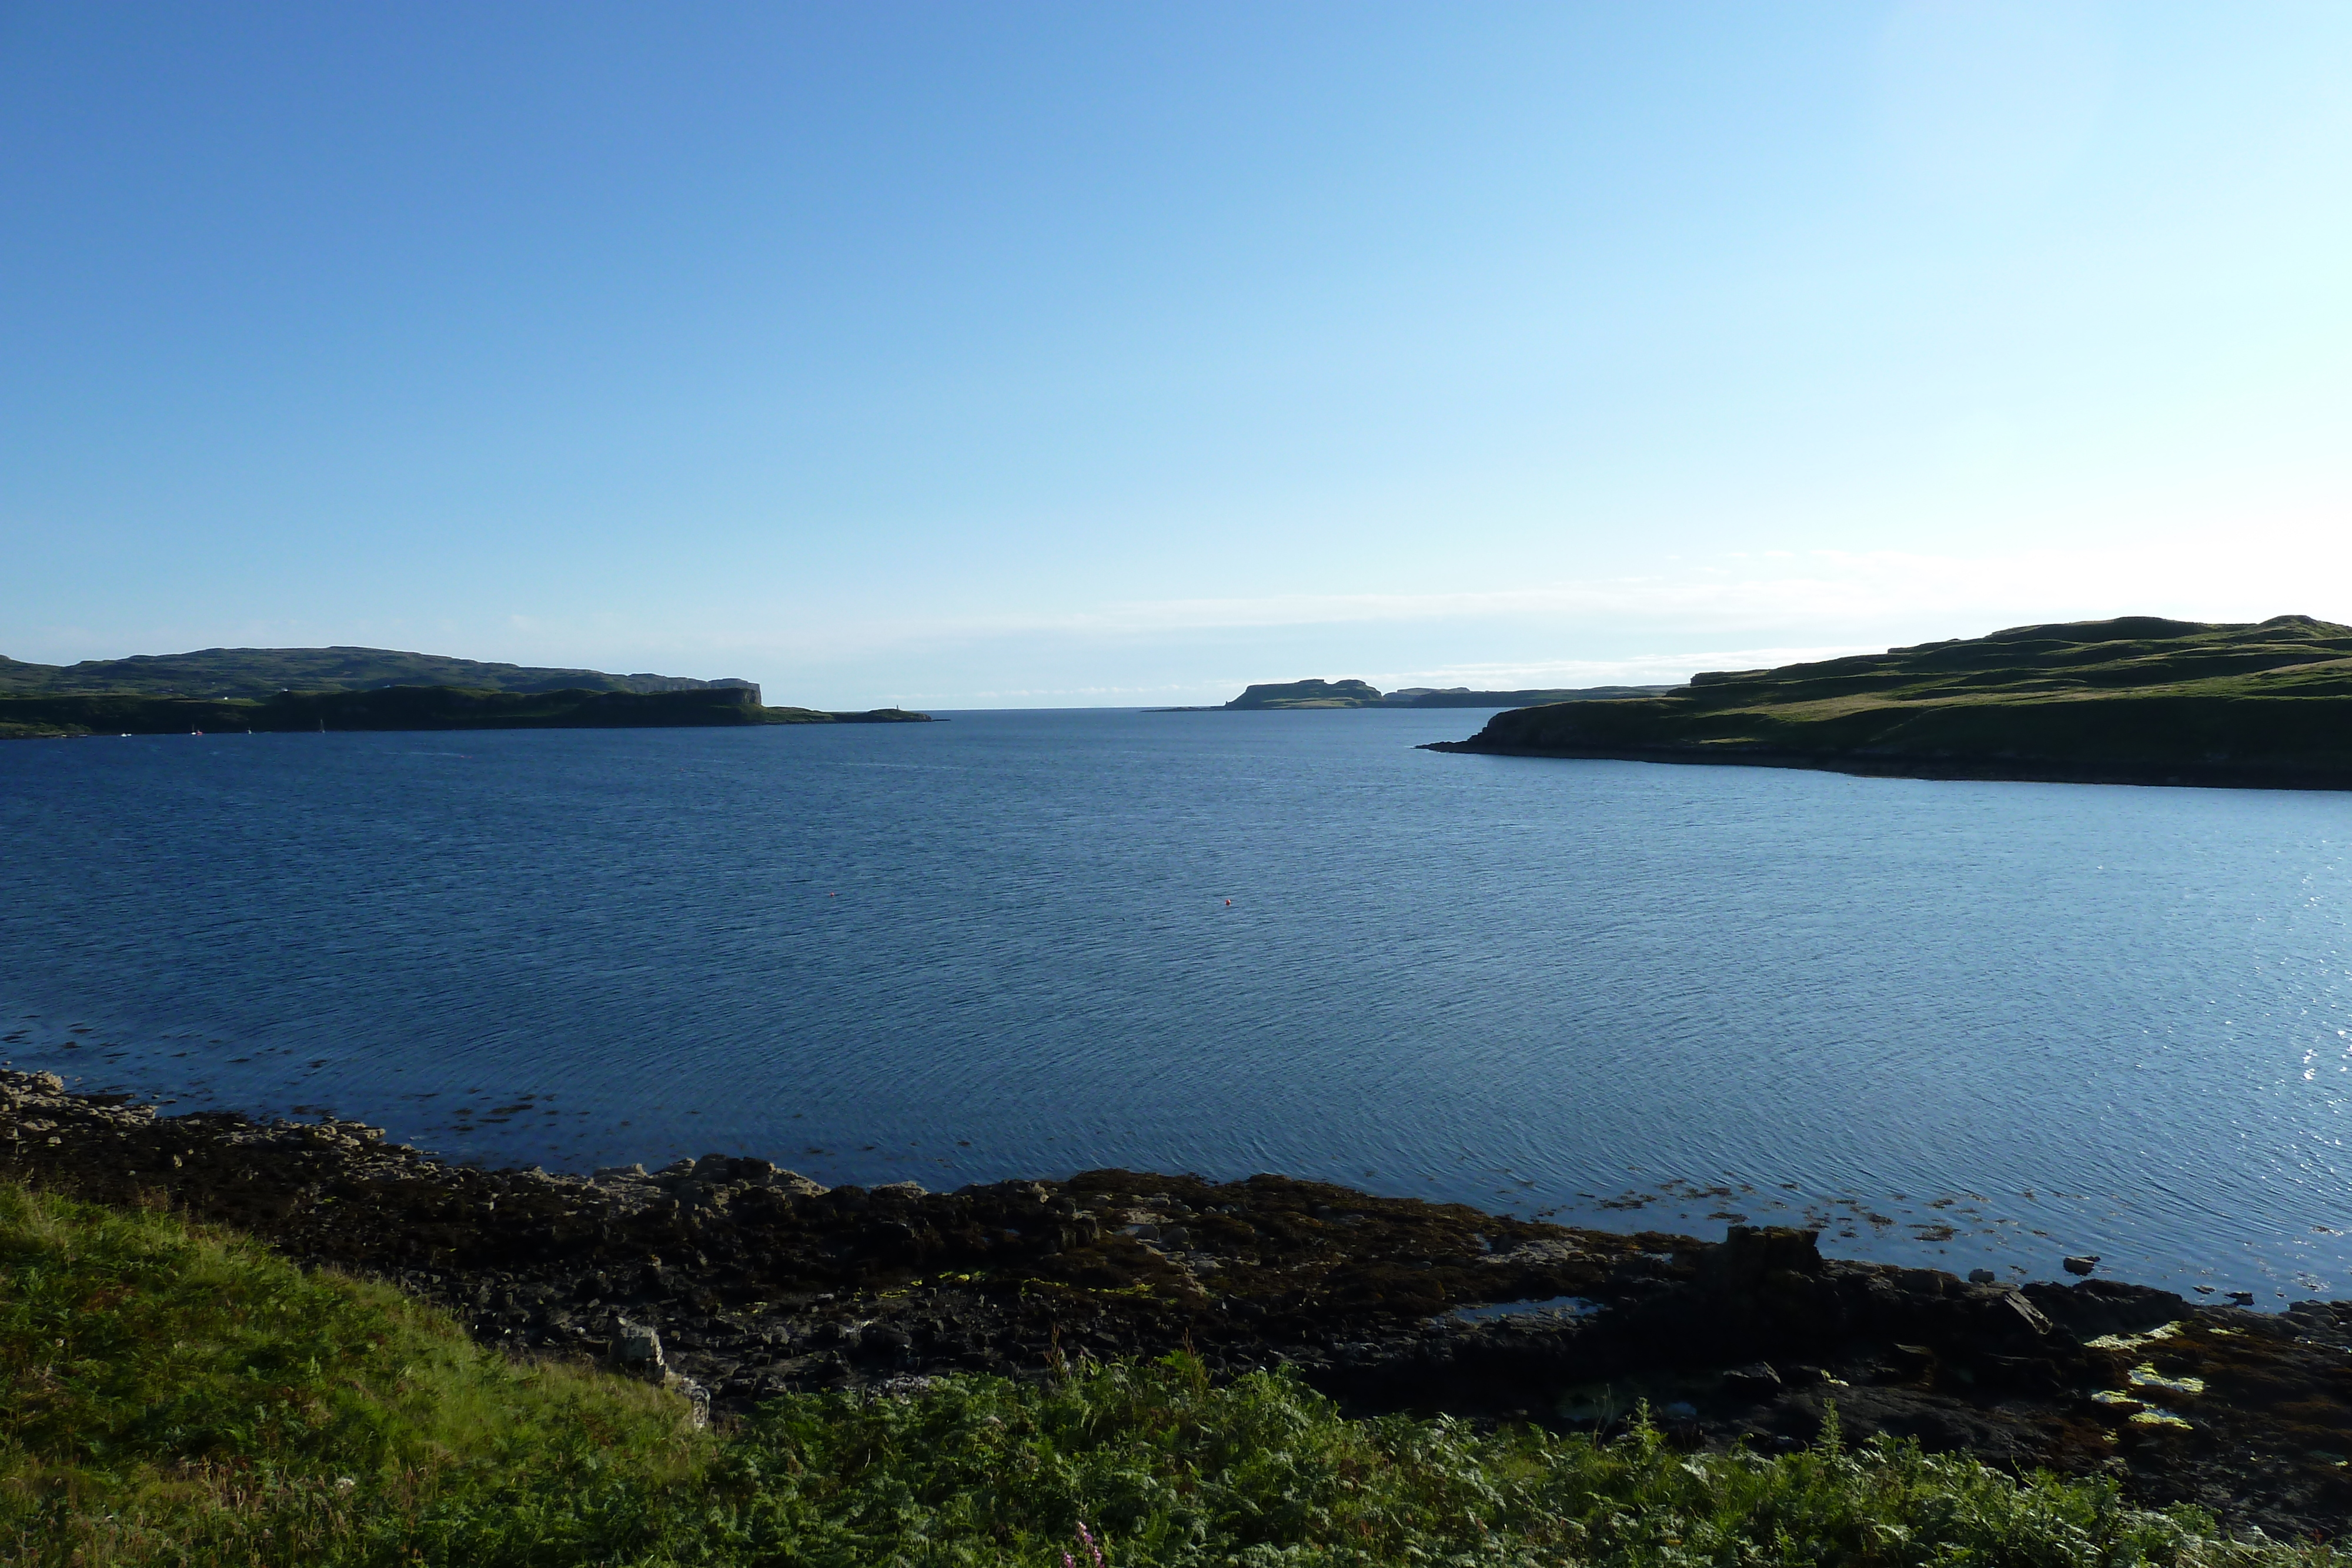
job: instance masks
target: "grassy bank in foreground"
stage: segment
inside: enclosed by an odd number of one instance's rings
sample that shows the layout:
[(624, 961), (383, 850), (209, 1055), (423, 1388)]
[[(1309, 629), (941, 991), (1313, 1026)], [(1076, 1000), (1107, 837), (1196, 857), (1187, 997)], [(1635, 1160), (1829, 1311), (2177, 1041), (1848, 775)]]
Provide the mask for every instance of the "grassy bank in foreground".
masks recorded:
[(1107, 1542), (1111, 1564), (1624, 1563), (1629, 1564), (2273, 1564), (2332, 1563), (2326, 1550), (2224, 1542), (2200, 1514), (2136, 1512), (2105, 1485), (2011, 1479), (1979, 1464), (1888, 1447), (1784, 1456), (1684, 1456), (1639, 1422), (1611, 1443), (1396, 1418), (1356, 1423), (1287, 1377), (1256, 1375), (1213, 1387), (1191, 1360), (1079, 1370), (1045, 1386), (954, 1378), (901, 1398), (791, 1396), (727, 1432), (692, 1432), (676, 1397), (604, 1374), (512, 1364), (472, 1345), (449, 1322), (383, 1288), (298, 1270), (252, 1242), (191, 1230), (169, 1216), (120, 1213), (0, 1188), (0, 1560), (24, 1563), (850, 1564), (1060, 1563), (1083, 1519)]
[(2352, 627), (2284, 615), (2256, 624), (2206, 624), (2145, 617), (2016, 628), (1980, 637), (1769, 670), (1696, 674), (1687, 687), (1656, 697), (1524, 708), (1496, 716), (1476, 737), (1433, 750), (1817, 767), (1858, 772), (1939, 777), (2352, 789)]

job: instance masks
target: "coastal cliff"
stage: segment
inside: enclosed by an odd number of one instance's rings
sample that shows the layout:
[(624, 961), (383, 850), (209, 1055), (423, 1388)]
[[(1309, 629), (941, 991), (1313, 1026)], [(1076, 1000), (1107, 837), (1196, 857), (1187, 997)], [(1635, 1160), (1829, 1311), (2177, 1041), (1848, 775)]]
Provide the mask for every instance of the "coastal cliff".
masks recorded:
[(2210, 624), (2142, 617), (2016, 628), (1983, 636), (1761, 671), (1703, 674), (1664, 696), (1532, 706), (1497, 715), (1475, 737), (1428, 749), (1484, 754), (1810, 768), (1903, 777), (2318, 789), (2352, 789), (2352, 628), (2290, 614), (2254, 624)]
[(50, 665), (0, 657), (0, 696), (134, 695), (189, 698), (263, 700), (283, 692), (358, 691), (394, 686), (438, 686), (496, 692), (542, 693), (571, 691), (646, 693), (757, 687), (739, 678), (706, 680), (646, 673), (621, 674), (586, 669), (532, 667), (443, 655), (352, 646), (301, 648), (221, 648)]
[(849, 714), (762, 706), (759, 686), (744, 684), (648, 692), (572, 690), (510, 692), (442, 686), (395, 686), (346, 691), (282, 692), (262, 700), (186, 698), (126, 694), (0, 697), (0, 738), (64, 737), (91, 735), (532, 728), (727, 727), (793, 724), (927, 722), (930, 716), (891, 709)]

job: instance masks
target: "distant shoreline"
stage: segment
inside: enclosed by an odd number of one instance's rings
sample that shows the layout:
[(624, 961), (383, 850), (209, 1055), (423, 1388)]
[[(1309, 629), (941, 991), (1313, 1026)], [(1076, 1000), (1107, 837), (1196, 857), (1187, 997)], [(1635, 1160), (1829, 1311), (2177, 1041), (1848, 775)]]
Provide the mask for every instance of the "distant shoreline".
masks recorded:
[(1226, 703), (1143, 709), (1145, 713), (1243, 712), (1322, 710), (1360, 710), (1507, 709), (1570, 702), (1662, 695), (1677, 688), (1663, 685), (1522, 689), (1405, 688), (1385, 694), (1360, 680), (1329, 681), (1313, 679), (1284, 683), (1262, 683), (1250, 685), (1241, 695)]
[(654, 692), (567, 690), (523, 693), (444, 686), (392, 686), (352, 691), (285, 692), (266, 700), (184, 698), (131, 694), (0, 697), (0, 739), (76, 738), (107, 736), (208, 733), (295, 733), (578, 728), (726, 727), (811, 724), (938, 722), (931, 716), (892, 708), (847, 713), (762, 706), (757, 687), (719, 687)]

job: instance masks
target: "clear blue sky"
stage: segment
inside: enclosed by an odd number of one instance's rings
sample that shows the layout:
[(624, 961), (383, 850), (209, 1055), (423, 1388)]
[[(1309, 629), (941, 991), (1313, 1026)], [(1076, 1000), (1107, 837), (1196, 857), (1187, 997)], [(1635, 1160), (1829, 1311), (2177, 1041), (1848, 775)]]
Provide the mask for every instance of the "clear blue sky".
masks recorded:
[(2352, 617), (2352, 6), (2327, 5), (766, 5), (0, 4), (0, 653), (50, 662), (225, 644), (367, 643), (521, 661), (762, 680), (772, 701), (1036, 706), (1219, 699), (1250, 679), (1359, 675), (1388, 686), (1670, 677), (1696, 667), (2133, 611), (2242, 620), (2290, 611)]

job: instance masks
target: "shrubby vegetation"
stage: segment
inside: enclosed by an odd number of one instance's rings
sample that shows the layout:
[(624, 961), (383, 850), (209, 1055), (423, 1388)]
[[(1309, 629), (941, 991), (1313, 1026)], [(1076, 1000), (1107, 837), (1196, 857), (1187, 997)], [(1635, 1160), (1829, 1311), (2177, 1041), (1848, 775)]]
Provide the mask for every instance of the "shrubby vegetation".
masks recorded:
[(297, 1270), (253, 1242), (191, 1229), (167, 1215), (116, 1213), (0, 1186), (0, 1561), (26, 1563), (451, 1564), (1060, 1564), (1090, 1524), (1112, 1564), (1870, 1564), (2095, 1565), (2329, 1563), (2326, 1551), (2223, 1542), (2200, 1514), (2132, 1511), (2109, 1485), (2011, 1479), (1975, 1463), (1886, 1445), (1780, 1457), (1681, 1455), (1642, 1422), (1609, 1442), (1406, 1419), (1353, 1422), (1290, 1378), (1257, 1375), (1217, 1388), (1191, 1359), (1076, 1370), (1045, 1386), (954, 1378), (907, 1397), (792, 1396), (724, 1432), (692, 1431), (683, 1401), (645, 1385), (580, 1369), (518, 1365), (473, 1346), (448, 1321), (383, 1287)]

